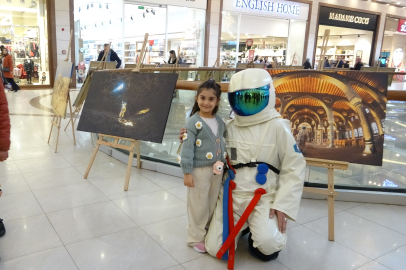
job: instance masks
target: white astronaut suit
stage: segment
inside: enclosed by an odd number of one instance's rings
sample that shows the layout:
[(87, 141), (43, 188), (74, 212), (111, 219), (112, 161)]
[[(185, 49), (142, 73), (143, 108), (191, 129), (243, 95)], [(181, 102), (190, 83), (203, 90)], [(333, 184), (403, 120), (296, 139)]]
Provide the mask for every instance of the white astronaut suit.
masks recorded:
[[(297, 146), (286, 119), (279, 119), (280, 115), (275, 109), (275, 92), (271, 76), (263, 69), (247, 69), (233, 75), (229, 87), (229, 100), (235, 114), (235, 119), (228, 121), (227, 126), (227, 132), (226, 145), (228, 156), (232, 165), (243, 164), (255, 161), (270, 164), (280, 171), (279, 175), (270, 169), (266, 175), (267, 182), (262, 185), (256, 182), (257, 167), (244, 167), (237, 169), (234, 181), (236, 186), (232, 193), (234, 225), (236, 224), (252, 199), (256, 190), (262, 188), (266, 190), (266, 194), (262, 196), (235, 240), (236, 246), (242, 231), (249, 226), (250, 232), (250, 254), (253, 249), (262, 256), (255, 256), (264, 261), (275, 259), (278, 253), (286, 245), (287, 235), (281, 233), (278, 229), (277, 217), (269, 218), (271, 208), (285, 213), (290, 220), (295, 220), (297, 216), (302, 193), (305, 174), (305, 160)], [(217, 203), (206, 238), (206, 251), (214, 257), (223, 245), (223, 200), (224, 186), (222, 186)], [(268, 102), (260, 112), (244, 112), (244, 106), (238, 106), (239, 102), (250, 102), (244, 93), (250, 90), (262, 89), (268, 89), (269, 95)], [(236, 92), (240, 93), (240, 99), (236, 101), (235, 96)], [(246, 104), (249, 111), (253, 107)], [(270, 257), (276, 252), (276, 256)], [(264, 101), (258, 103), (265, 104)]]

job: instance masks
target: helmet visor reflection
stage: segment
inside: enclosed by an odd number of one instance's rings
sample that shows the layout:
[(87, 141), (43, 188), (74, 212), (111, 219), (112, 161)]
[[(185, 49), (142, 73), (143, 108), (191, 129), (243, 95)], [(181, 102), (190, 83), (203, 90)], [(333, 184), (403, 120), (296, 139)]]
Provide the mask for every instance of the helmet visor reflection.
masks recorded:
[(268, 106), (269, 100), (269, 93), (270, 85), (265, 86), (254, 89), (250, 89), (242, 90), (230, 93), (228, 95), (230, 105), (235, 113), (240, 116), (249, 116), (254, 115), (260, 112)]

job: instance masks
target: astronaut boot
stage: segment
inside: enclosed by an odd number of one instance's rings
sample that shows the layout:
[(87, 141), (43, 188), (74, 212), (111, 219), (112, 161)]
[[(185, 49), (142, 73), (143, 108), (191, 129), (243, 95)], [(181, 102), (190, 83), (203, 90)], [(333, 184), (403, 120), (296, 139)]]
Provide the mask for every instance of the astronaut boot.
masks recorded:
[(250, 233), (249, 236), (248, 240), (249, 246), (249, 253), (255, 258), (265, 262), (271, 261), (277, 259), (280, 251), (278, 251), (272, 254), (268, 255), (263, 254), (263, 253), (253, 246), (252, 233)]

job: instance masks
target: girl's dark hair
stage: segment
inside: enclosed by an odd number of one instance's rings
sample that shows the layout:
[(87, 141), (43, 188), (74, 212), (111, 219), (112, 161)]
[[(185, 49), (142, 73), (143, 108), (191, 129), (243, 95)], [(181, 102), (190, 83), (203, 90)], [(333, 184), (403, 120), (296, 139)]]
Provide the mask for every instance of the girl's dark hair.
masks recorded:
[[(201, 93), (203, 89), (212, 89), (215, 91), (217, 99), (220, 99), (221, 93), (221, 86), (214, 81), (213, 79), (209, 79), (209, 80), (204, 82), (198, 87), (196, 97), (198, 97), (200, 93)], [(196, 99), (190, 115), (191, 116), (193, 116), (196, 112), (200, 111), (198, 104)], [(214, 109), (212, 113), (212, 115), (216, 114), (218, 110), (218, 104)]]
[(257, 54), (254, 59), (254, 61), (257, 61), (259, 56)]
[(174, 50), (170, 50), (169, 53), (174, 55), (174, 58), (176, 58), (176, 52)]

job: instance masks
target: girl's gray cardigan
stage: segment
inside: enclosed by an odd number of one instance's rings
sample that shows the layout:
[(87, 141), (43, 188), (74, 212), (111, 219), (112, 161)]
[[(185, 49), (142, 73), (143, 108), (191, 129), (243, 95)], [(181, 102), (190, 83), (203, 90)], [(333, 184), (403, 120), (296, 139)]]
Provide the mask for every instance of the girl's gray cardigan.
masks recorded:
[(211, 129), (199, 115), (198, 112), (189, 118), (186, 124), (187, 132), (184, 136), (182, 145), (180, 165), (184, 174), (190, 174), (194, 168), (212, 166), (218, 161), (226, 162), (225, 140), (226, 132), (226, 126), (221, 117), (215, 114), (218, 124), (218, 131), (216, 135), (214, 135)]

